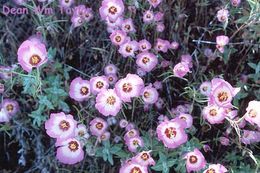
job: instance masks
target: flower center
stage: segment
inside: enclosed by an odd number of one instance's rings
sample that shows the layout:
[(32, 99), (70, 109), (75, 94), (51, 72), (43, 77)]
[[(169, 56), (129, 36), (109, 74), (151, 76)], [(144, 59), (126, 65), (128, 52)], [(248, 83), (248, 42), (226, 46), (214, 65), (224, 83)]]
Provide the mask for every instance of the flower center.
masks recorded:
[(109, 9), (109, 13), (113, 14), (113, 15), (117, 13), (117, 8), (113, 6), (112, 5)]
[(68, 146), (70, 150), (74, 152), (78, 150), (79, 149), (79, 145), (77, 141), (70, 141), (69, 144), (69, 146)]
[(149, 155), (147, 153), (143, 153), (141, 156), (141, 158), (145, 161), (149, 159)]
[(170, 139), (174, 138), (175, 137), (176, 137), (177, 132), (175, 128), (171, 127), (167, 128), (166, 128), (164, 133), (165, 133), (166, 136)]
[(83, 130), (80, 130), (78, 133), (79, 136), (82, 137), (86, 134), (85, 133)]
[(228, 93), (223, 91), (223, 92), (218, 93), (218, 97), (217, 95), (219, 102), (222, 102), (227, 101), (228, 97)]
[(125, 24), (125, 28), (128, 30), (132, 29), (131, 28), (131, 26), (127, 24), (126, 26)]
[(96, 84), (96, 87), (100, 89), (104, 86), (104, 83), (100, 81), (99, 80)]
[(131, 169), (130, 173), (142, 173), (141, 169), (139, 167), (135, 167)]
[(196, 156), (193, 155), (189, 157), (189, 162), (193, 164), (195, 164), (198, 160)]
[(207, 91), (208, 87), (207, 88), (206, 86), (202, 88), (203, 91)]
[(116, 98), (113, 96), (109, 96), (107, 99), (107, 103), (110, 105), (114, 105), (116, 101)]
[(129, 131), (129, 133), (128, 131), (129, 137), (133, 137), (134, 136), (134, 132), (133, 131)]
[(108, 79), (111, 83), (113, 81), (113, 77), (109, 77)]
[(252, 118), (255, 118), (257, 116), (257, 112), (253, 109), (252, 108), (249, 112), (249, 116)]
[(124, 92), (128, 93), (132, 91), (132, 85), (129, 83), (124, 83), (122, 87)]
[(6, 107), (6, 109), (8, 112), (12, 112), (14, 110), (14, 106), (12, 104), (8, 104)]
[(131, 46), (127, 46), (126, 49), (127, 52), (129, 53), (133, 50)]
[(38, 63), (39, 65), (39, 63), (41, 60), (40, 56), (36, 55), (32, 55), (30, 58), (29, 62), (32, 66), (36, 66)]
[(70, 127), (70, 125), (68, 121), (64, 120), (62, 120), (59, 125), (59, 128), (63, 131), (67, 131)]
[(65, 3), (69, 3), (70, 0), (65, 0)]
[(96, 124), (96, 128), (99, 130), (101, 130), (103, 127), (104, 126), (103, 123), (99, 122)]
[(220, 20), (221, 18), (221, 21), (226, 21), (226, 17), (225, 16), (221, 16)]
[(116, 42), (120, 42), (121, 40), (121, 35), (120, 37), (119, 35), (115, 37)]
[(142, 49), (146, 49), (146, 45), (142, 45), (141, 47)]
[(210, 169), (209, 169), (205, 172), (208, 173), (216, 173), (214, 169), (212, 168)]
[(145, 91), (144, 93), (144, 97), (147, 98), (149, 98), (150, 94), (148, 91)]
[(183, 116), (182, 116), (179, 118), (185, 121), (187, 120), (187, 118)]
[(80, 93), (83, 95), (87, 95), (89, 91), (90, 90), (86, 87), (82, 87), (80, 90)]
[(133, 144), (134, 146), (139, 145), (139, 144), (138, 140), (133, 140)]
[(147, 57), (144, 57), (142, 60), (143, 63), (146, 64), (151, 60)]
[(148, 19), (152, 17), (150, 16), (152, 15), (148, 14), (146, 16)]
[(216, 116), (217, 114), (217, 110), (215, 109), (211, 109), (209, 112), (210, 115), (212, 116)]

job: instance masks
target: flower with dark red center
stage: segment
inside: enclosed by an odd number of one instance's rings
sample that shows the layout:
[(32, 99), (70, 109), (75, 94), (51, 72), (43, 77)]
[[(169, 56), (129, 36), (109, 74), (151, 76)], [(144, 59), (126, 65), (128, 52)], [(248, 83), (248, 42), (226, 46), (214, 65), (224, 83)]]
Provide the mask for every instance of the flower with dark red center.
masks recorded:
[(47, 134), (51, 137), (59, 139), (57, 140), (62, 140), (67, 139), (74, 136), (74, 133), (77, 123), (73, 118), (73, 116), (69, 114), (67, 116), (65, 113), (61, 112), (59, 113), (53, 113), (50, 115), (50, 119), (48, 119), (45, 123), (45, 127)]
[(75, 78), (72, 82), (71, 81), (69, 93), (70, 97), (77, 101), (81, 101), (80, 102), (88, 99), (91, 93), (90, 90), (90, 82), (86, 80), (84, 80), (80, 77)]
[(57, 151), (56, 157), (61, 163), (70, 164), (74, 164), (79, 162), (83, 160), (84, 156), (84, 152), (80, 143), (77, 139), (73, 138), (70, 138), (65, 140), (59, 141), (57, 141), (55, 145), (58, 146)]
[(130, 102), (131, 100), (131, 98), (140, 96), (141, 92), (141, 91), (144, 87), (144, 83), (142, 79), (137, 75), (133, 74), (127, 74), (127, 75), (125, 78), (121, 79), (115, 84), (115, 88), (116, 92), (121, 99), (125, 102)]
[(108, 125), (106, 121), (104, 119), (100, 118), (97, 118), (93, 119), (90, 123), (90, 130), (91, 134), (97, 136), (101, 136), (107, 129)]
[(245, 120), (249, 122), (250, 124), (254, 125), (256, 124), (259, 128), (260, 126), (260, 101), (259, 101), (253, 100), (255, 101), (251, 101), (248, 103), (248, 107), (246, 109)]
[(122, 106), (122, 102), (118, 95), (116, 94), (115, 90), (111, 89), (104, 89), (100, 91), (96, 98), (96, 102), (95, 106), (98, 111), (105, 116), (110, 116), (108, 115), (116, 116), (117, 114), (120, 110)]
[(109, 81), (108, 81), (106, 76), (98, 76), (96, 77), (92, 77), (90, 80), (90, 84), (91, 92), (94, 94), (98, 94), (101, 90), (106, 89), (109, 87)]
[(137, 55), (136, 64), (145, 71), (148, 72), (152, 71), (156, 66), (158, 64), (158, 60), (156, 56), (154, 54), (147, 52), (143, 52)]
[(206, 166), (206, 161), (204, 157), (200, 151), (196, 148), (195, 147), (194, 151), (187, 153), (184, 158), (187, 159), (186, 162), (186, 168), (188, 173), (192, 171), (198, 171), (202, 169)]
[(115, 20), (123, 14), (124, 10), (124, 4), (122, 0), (103, 0), (102, 3), (101, 7), (99, 8), (99, 12), (102, 19), (105, 20), (108, 18), (111, 20)]
[(166, 119), (159, 124), (156, 130), (157, 134), (159, 140), (162, 141), (167, 148), (176, 148), (187, 141), (187, 135), (184, 130), (184, 129), (186, 125), (184, 121), (178, 118), (172, 119), (174, 120), (169, 121)]
[(18, 61), (19, 63), (25, 71), (30, 72), (31, 72), (32, 68), (36, 67), (37, 68), (47, 62), (47, 51), (45, 45), (39, 40), (36, 39), (32, 40), (27, 40), (22, 43), (18, 49), (17, 53), (18, 57)]
[(211, 86), (212, 86), (211, 92), (209, 96), (209, 104), (215, 104), (221, 107), (227, 108), (231, 108), (232, 106), (231, 102), (233, 98), (240, 90), (240, 88), (234, 88), (226, 81), (222, 79), (218, 78), (214, 78), (211, 82)]

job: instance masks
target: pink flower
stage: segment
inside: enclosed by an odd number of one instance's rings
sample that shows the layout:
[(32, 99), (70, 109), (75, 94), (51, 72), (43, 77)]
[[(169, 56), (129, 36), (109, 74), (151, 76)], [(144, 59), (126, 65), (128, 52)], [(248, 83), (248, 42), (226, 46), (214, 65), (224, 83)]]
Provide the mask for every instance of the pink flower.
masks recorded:
[(154, 20), (154, 15), (153, 11), (148, 10), (144, 12), (146, 13), (143, 14), (143, 19), (144, 23), (147, 23), (148, 24), (153, 22)]
[(138, 49), (138, 45), (137, 41), (133, 40), (134, 41), (128, 41), (120, 45), (120, 47), (118, 51), (122, 56), (126, 58), (127, 57), (134, 57), (135, 55), (135, 51), (139, 50)]
[(151, 156), (150, 153), (151, 153), (151, 149), (150, 151), (143, 151), (139, 153), (134, 157), (132, 158), (132, 162), (134, 162), (139, 164), (143, 166), (155, 165), (155, 161), (154, 160)]
[(19, 110), (19, 105), (17, 101), (10, 99), (3, 99), (1, 106), (6, 112), (9, 116), (12, 116), (16, 114)]
[(83, 25), (84, 21), (82, 17), (74, 15), (71, 17), (72, 26), (75, 28), (80, 26)]
[(132, 152), (137, 152), (137, 148), (139, 147), (143, 147), (144, 145), (142, 138), (138, 136), (137, 136), (130, 138), (126, 139), (126, 142), (125, 140), (127, 147), (128, 145), (128, 150)]
[(145, 71), (148, 72), (152, 71), (156, 66), (158, 63), (158, 59), (154, 54), (147, 52), (143, 52), (137, 55), (136, 64)]
[(162, 82), (160, 81), (155, 81), (153, 84), (154, 87), (158, 90), (162, 89)]
[(222, 136), (222, 137), (219, 138), (220, 143), (225, 146), (231, 145), (229, 144), (230, 140), (227, 138)]
[(159, 94), (157, 90), (153, 87), (152, 88), (152, 84), (151, 84), (147, 86), (142, 90), (142, 97), (143, 101), (147, 104), (152, 104), (156, 103), (157, 99), (158, 101)]
[(126, 19), (122, 22), (121, 27), (122, 30), (127, 33), (133, 33), (137, 30), (135, 30), (132, 18), (127, 18), (129, 19)]
[(161, 51), (165, 53), (167, 52), (169, 47), (170, 47), (170, 44), (168, 40), (165, 40), (158, 38), (155, 45), (155, 50), (159, 51), (157, 52)]
[(231, 0), (231, 4), (236, 7), (238, 7), (240, 5), (241, 1), (242, 0)]
[(202, 153), (196, 148), (195, 147), (194, 151), (190, 152), (185, 155), (185, 159), (187, 159), (186, 162), (186, 168), (188, 173), (190, 173), (192, 171), (199, 171), (203, 169), (206, 165), (206, 161)]
[(165, 26), (164, 23), (160, 22), (159, 21), (156, 25), (156, 31), (159, 32), (163, 32), (165, 30)]
[(79, 136), (77, 137), (88, 139), (90, 136), (85, 125), (83, 124), (79, 124), (75, 129), (75, 135), (76, 137)]
[(148, 1), (152, 7), (153, 6), (155, 8), (163, 1), (161, 0), (148, 0)]
[(101, 90), (106, 89), (109, 87), (109, 83), (106, 77), (107, 76), (96, 76), (98, 77), (93, 77), (90, 79), (90, 83), (91, 93), (95, 94), (95, 95), (99, 93)]
[(106, 76), (107, 79), (110, 85), (112, 85), (116, 83), (118, 79), (117, 75), (113, 74), (110, 74)]
[(154, 19), (157, 23), (158, 22), (162, 21), (164, 16), (164, 13), (160, 12), (157, 12), (156, 14), (155, 12)]
[(25, 71), (30, 72), (31, 72), (32, 68), (34, 67), (38, 68), (42, 65), (47, 62), (47, 51), (45, 46), (43, 43), (35, 41), (34, 41), (27, 40), (23, 42), (18, 49), (17, 56), (18, 54), (18, 61), (19, 63)]
[(188, 138), (187, 135), (184, 130), (185, 126), (185, 123), (181, 120), (179, 118), (168, 121), (164, 121), (159, 124), (156, 130), (157, 134), (159, 140), (163, 142), (165, 147), (174, 149), (178, 147), (186, 142)]
[(93, 13), (91, 8), (87, 8), (83, 5), (79, 5), (74, 8), (73, 15), (71, 19), (71, 21), (73, 25), (73, 27), (77, 27), (82, 25), (85, 22), (89, 22), (93, 17)]
[(118, 19), (112, 20), (108, 18), (107, 17), (105, 21), (107, 25), (107, 30), (110, 34), (111, 33), (116, 30), (120, 30), (121, 26), (123, 22), (123, 17), (119, 16), (121, 17), (116, 18)]
[(221, 36), (217, 36), (216, 39), (216, 45), (217, 43), (216, 48), (222, 53), (224, 53), (224, 46), (228, 44), (229, 42), (229, 37), (222, 35)]
[(223, 123), (224, 118), (225, 120), (226, 115), (224, 111), (226, 111), (223, 108), (216, 105), (209, 105), (205, 107), (204, 108), (202, 114), (205, 119), (211, 124), (218, 124)]
[(90, 130), (91, 134), (98, 137), (99, 136), (100, 136), (107, 130), (108, 126), (107, 122), (104, 119), (100, 118), (96, 117), (98, 118), (94, 118), (90, 123)]
[(138, 47), (139, 45), (139, 50), (143, 52), (147, 51), (151, 49), (151, 43), (145, 39), (144, 39), (140, 41), (139, 40)]
[(179, 62), (181, 63), (176, 64), (173, 69), (173, 72), (176, 77), (178, 77), (183, 78), (189, 71), (190, 73), (190, 71), (189, 67), (187, 63)]
[(193, 64), (192, 63), (192, 59), (191, 55), (187, 54), (183, 55), (181, 55), (181, 62), (185, 63), (190, 67), (188, 68), (192, 68)]
[(125, 142), (126, 141), (131, 138), (138, 136), (139, 136), (139, 131), (133, 128), (129, 130), (125, 133), (124, 138)]
[(250, 144), (260, 142), (260, 133), (259, 131), (255, 131), (243, 130), (243, 134), (241, 139), (242, 143), (246, 144)]
[(185, 122), (186, 124), (185, 128), (190, 128), (191, 127), (193, 123), (193, 119), (191, 115), (189, 114), (182, 113), (177, 117), (179, 118)]
[(260, 126), (260, 101), (257, 101), (253, 100), (255, 101), (251, 101), (248, 103), (248, 107), (246, 109), (245, 120), (249, 122), (249, 123), (253, 125), (256, 124), (259, 128)]
[(122, 0), (104, 0), (102, 1), (102, 5), (99, 9), (99, 12), (102, 19), (104, 20), (108, 17), (111, 20), (115, 20), (124, 13), (124, 4)]
[(179, 47), (179, 43), (175, 41), (173, 41), (170, 46), (171, 49), (177, 50)]
[(229, 12), (229, 11), (225, 9), (222, 9), (217, 12), (217, 17), (219, 22), (226, 22), (228, 20)]
[(101, 141), (105, 141), (109, 140), (111, 135), (110, 132), (107, 131), (105, 132), (100, 136), (99, 137), (100, 142)]
[(123, 165), (121, 167), (119, 171), (119, 173), (148, 173), (147, 167), (145, 166), (143, 166), (137, 163), (133, 162), (129, 161), (131, 162), (127, 162)]
[(119, 125), (121, 128), (125, 128), (128, 124), (128, 121), (125, 119), (121, 119), (119, 123)]
[(130, 131), (130, 130), (135, 128), (135, 125), (133, 123), (129, 123), (126, 127), (125, 129), (128, 131)]
[(177, 114), (186, 113), (188, 113), (190, 109), (191, 108), (186, 105), (182, 104), (180, 106), (179, 104), (176, 108), (176, 110)]
[(155, 104), (156, 108), (160, 110), (163, 108), (164, 104), (164, 103), (163, 99), (159, 97)]
[(121, 99), (122, 101), (127, 102), (131, 102), (131, 98), (140, 96), (141, 92), (141, 91), (144, 87), (144, 83), (143, 81), (138, 75), (134, 74), (126, 74), (128, 75), (124, 78), (119, 80), (115, 85), (115, 89), (118, 95)]
[(229, 171), (222, 165), (220, 164), (212, 164), (210, 166), (209, 164), (208, 170), (207, 168), (204, 172), (203, 170), (203, 173), (225, 173)]
[(62, 163), (69, 164), (74, 164), (79, 162), (83, 160), (84, 156), (84, 152), (82, 149), (81, 143), (76, 139), (74, 138), (70, 138), (56, 143), (56, 146), (59, 146), (57, 150), (57, 152), (56, 156), (58, 160)]
[(112, 74), (116, 74), (118, 70), (116, 66), (113, 64), (108, 64), (104, 69), (104, 73), (107, 75)]
[(117, 114), (120, 110), (122, 106), (122, 100), (119, 98), (114, 89), (104, 89), (97, 95), (96, 100), (95, 108), (103, 115), (106, 116), (113, 115), (111, 116), (116, 116)]
[(137, 75), (141, 77), (146, 75), (146, 70), (145, 72), (142, 68), (138, 68), (136, 74), (137, 72)]
[(8, 66), (0, 66), (0, 79), (10, 79), (12, 76), (12, 72), (13, 68)]
[(78, 77), (74, 79), (73, 80), (70, 85), (70, 89), (69, 92), (70, 97), (77, 101), (81, 102), (88, 99), (91, 93), (90, 84), (90, 82), (86, 80), (84, 80), (80, 77)]
[(115, 30), (115, 32), (114, 30), (110, 36), (110, 39), (114, 45), (120, 45), (118, 46), (122, 45), (126, 40), (127, 42), (127, 36), (125, 32), (120, 30)]
[(209, 96), (211, 92), (211, 82), (207, 81), (206, 81), (202, 83), (201, 84), (199, 88), (200, 92), (200, 93), (206, 96)]
[(231, 102), (233, 98), (240, 90), (240, 88), (234, 88), (226, 81), (222, 79), (218, 78), (214, 78), (211, 82), (212, 87), (211, 92), (209, 98), (210, 98), (209, 103), (211, 104), (215, 104), (221, 107), (229, 108), (233, 106), (232, 105)]
[(4, 108), (1, 108), (0, 113), (0, 123), (3, 122), (9, 122), (10, 118), (9, 114), (8, 114)]
[(74, 2), (74, 0), (59, 0), (59, 3), (60, 7), (65, 8), (69, 8), (71, 5), (72, 7), (72, 5)]
[(64, 140), (70, 138), (74, 136), (75, 130), (77, 123), (73, 118), (73, 116), (69, 114), (67, 116), (65, 113), (61, 112), (59, 113), (51, 113), (50, 118), (45, 122), (45, 126), (46, 132), (49, 136), (53, 138), (57, 138), (59, 140)]

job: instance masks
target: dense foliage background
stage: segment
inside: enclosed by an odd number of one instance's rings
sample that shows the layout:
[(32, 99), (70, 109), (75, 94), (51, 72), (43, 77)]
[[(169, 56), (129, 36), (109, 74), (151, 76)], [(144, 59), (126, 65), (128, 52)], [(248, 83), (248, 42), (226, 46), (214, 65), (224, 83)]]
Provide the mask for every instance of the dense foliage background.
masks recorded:
[[(142, 77), (146, 84), (162, 81), (163, 89), (159, 91), (160, 97), (164, 100), (163, 108), (159, 110), (154, 106), (144, 112), (144, 105), (138, 99), (124, 106), (122, 111), (115, 117), (118, 122), (125, 117), (136, 125), (144, 140), (146, 148), (154, 150), (153, 157), (155, 161), (161, 160), (167, 166), (157, 165), (150, 172), (186, 172), (184, 160), (176, 155), (180, 152), (187, 151), (194, 147), (202, 148), (205, 143), (213, 150), (203, 153), (208, 163), (221, 163), (231, 172), (258, 172), (260, 162), (259, 143), (248, 145), (241, 144), (231, 122), (215, 125), (211, 125), (201, 118), (201, 111), (206, 105), (205, 97), (199, 92), (199, 87), (202, 82), (220, 76), (229, 82), (232, 86), (241, 87), (241, 91), (234, 98), (233, 103), (238, 109), (238, 116), (242, 117), (245, 113), (249, 100), (260, 100), (260, 6), (258, 0), (242, 0), (241, 4), (237, 7), (232, 6), (228, 0), (164, 0), (156, 10), (164, 13), (164, 22), (165, 28), (163, 32), (157, 32), (154, 25), (144, 24), (142, 19), (144, 10), (149, 10), (149, 3), (144, 0), (124, 0), (126, 15), (134, 20), (136, 33), (130, 37), (139, 40), (145, 38), (154, 44), (157, 38), (177, 41), (180, 45), (177, 50), (171, 50), (166, 53), (158, 53), (159, 61), (166, 60), (171, 62), (172, 66), (164, 68), (158, 65), (156, 69)], [(72, 29), (70, 20), (71, 16), (59, 13), (58, 2), (45, 2), (46, 7), (56, 9), (55, 14), (47, 15), (36, 14), (32, 11), (28, 14), (19, 15), (5, 14), (0, 9), (0, 65), (5, 66), (13, 66), (11, 78), (0, 80), (4, 87), (4, 91), (1, 95), (1, 99), (6, 98), (14, 99), (19, 102), (20, 110), (9, 123), (0, 123), (0, 172), (104, 172), (109, 173), (118, 172), (121, 165), (121, 161), (132, 156), (125, 146), (123, 141), (117, 143), (113, 140), (117, 136), (123, 136), (125, 132), (116, 125), (108, 127), (111, 134), (109, 142), (95, 144), (96, 140), (90, 137), (85, 149), (86, 153), (83, 161), (75, 165), (66, 165), (58, 162), (55, 158), (55, 141), (48, 136), (44, 128), (44, 123), (49, 117), (50, 113), (62, 111), (74, 115), (75, 119), (88, 125), (91, 120), (97, 116), (102, 117), (93, 106), (94, 98), (82, 103), (77, 102), (70, 98), (68, 94), (70, 83), (74, 78), (80, 76), (88, 80), (95, 75), (102, 75), (105, 65), (112, 63), (118, 67), (118, 78), (124, 77), (129, 73), (136, 73), (137, 67), (133, 58), (123, 58), (118, 52), (116, 47), (110, 41), (105, 22), (101, 21), (98, 10), (102, 1), (90, 0), (76, 0), (75, 5), (83, 4), (93, 9), (94, 18), (82, 26)], [(179, 149), (169, 150), (156, 140), (155, 130), (158, 124), (158, 115), (170, 115), (170, 110), (181, 104), (191, 103), (190, 113), (193, 117), (193, 127), (188, 131), (189, 141)], [(32, 35), (41, 33), (47, 45), (49, 61), (39, 71), (35, 70), (28, 74), (17, 63), (17, 50), (21, 43)], [(189, 54), (193, 57), (193, 65), (192, 72), (185, 76), (186, 80), (170, 76), (172, 72), (172, 67), (180, 61), (180, 55)], [(223, 54), (217, 51), (214, 43), (219, 35), (229, 36), (231, 42)], [(229, 9), (230, 16), (227, 22), (223, 24), (217, 21), (216, 12), (225, 7)], [(219, 139), (228, 128), (232, 130), (229, 135), (230, 142), (228, 146), (221, 145)], [(13, 1), (1, 0), (0, 6), (18, 7)], [(205, 56), (204, 51), (207, 47), (212, 49), (215, 58), (211, 59)], [(42, 3), (29, 1), (25, 7), (30, 8)], [(105, 157), (102, 153), (105, 148), (109, 151)], [(116, 150), (114, 153), (112, 147)]]

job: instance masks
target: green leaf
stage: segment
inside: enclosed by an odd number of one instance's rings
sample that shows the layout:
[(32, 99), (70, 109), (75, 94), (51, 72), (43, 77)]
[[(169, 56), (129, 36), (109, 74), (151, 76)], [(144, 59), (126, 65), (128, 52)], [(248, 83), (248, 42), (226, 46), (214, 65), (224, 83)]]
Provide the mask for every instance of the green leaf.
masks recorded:
[(48, 109), (54, 109), (54, 108), (52, 104), (48, 99), (47, 96), (43, 96), (42, 95), (38, 96), (39, 99), (39, 103), (46, 106)]

